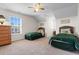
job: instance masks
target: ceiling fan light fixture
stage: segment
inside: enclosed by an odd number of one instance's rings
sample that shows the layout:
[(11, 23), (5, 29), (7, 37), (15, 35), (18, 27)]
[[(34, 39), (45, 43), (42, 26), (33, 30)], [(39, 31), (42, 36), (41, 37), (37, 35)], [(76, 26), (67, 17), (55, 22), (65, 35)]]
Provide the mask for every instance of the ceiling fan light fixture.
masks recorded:
[(34, 10), (34, 12), (40, 12), (44, 10), (45, 10), (43, 5), (40, 3), (36, 3), (32, 5), (34, 6), (32, 7), (27, 7), (29, 8), (33, 8)]
[(35, 9), (36, 12), (40, 11), (38, 10), (40, 9)]
[(38, 3), (37, 2), (34, 6), (34, 8), (36, 12), (40, 12), (40, 11), (44, 10), (44, 8), (42, 4)]

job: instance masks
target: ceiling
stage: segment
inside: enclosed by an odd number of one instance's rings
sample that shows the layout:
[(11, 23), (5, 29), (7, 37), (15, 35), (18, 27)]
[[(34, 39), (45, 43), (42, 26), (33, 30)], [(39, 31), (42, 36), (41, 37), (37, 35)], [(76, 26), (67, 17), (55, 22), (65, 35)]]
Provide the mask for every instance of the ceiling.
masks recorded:
[(41, 18), (44, 16), (48, 16), (46, 15), (50, 14), (55, 11), (59, 9), (71, 6), (76, 5), (76, 3), (42, 3), (44, 6), (45, 10), (41, 12), (37, 13), (34, 12), (32, 8), (28, 8), (29, 6), (33, 6), (34, 3), (0, 3), (0, 8), (1, 8), (12, 11), (21, 13), (26, 15), (37, 16), (41, 16)]

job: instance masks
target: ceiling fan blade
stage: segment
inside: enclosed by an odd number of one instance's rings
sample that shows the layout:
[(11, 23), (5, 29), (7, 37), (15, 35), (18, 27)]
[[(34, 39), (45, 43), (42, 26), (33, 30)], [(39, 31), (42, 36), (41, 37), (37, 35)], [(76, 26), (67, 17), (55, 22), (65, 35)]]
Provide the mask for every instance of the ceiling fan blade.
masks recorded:
[(34, 8), (32, 7), (27, 7), (30, 8)]
[(45, 10), (45, 8), (40, 8), (41, 10)]
[(36, 10), (33, 11), (36, 12)]

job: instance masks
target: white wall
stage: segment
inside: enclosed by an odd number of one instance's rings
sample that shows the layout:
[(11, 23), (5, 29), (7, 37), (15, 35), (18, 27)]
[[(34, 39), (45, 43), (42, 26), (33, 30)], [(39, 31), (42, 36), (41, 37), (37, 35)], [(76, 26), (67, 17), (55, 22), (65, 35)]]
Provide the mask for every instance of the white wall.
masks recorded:
[[(77, 11), (77, 15), (71, 16), (67, 18), (70, 19), (70, 23), (65, 24), (61, 24), (61, 20), (64, 18), (62, 18), (56, 20), (57, 25), (56, 30), (58, 34), (59, 32), (59, 27), (66, 25), (73, 26), (75, 29), (75, 35), (76, 33), (79, 37), (79, 4), (78, 4), (77, 8), (78, 6)], [(63, 17), (65, 18), (67, 17)]]
[[(78, 32), (78, 28), (79, 24), (78, 25), (79, 20), (78, 20), (77, 16), (73, 16), (73, 17), (64, 18), (58, 19), (56, 21), (57, 25), (56, 23), (57, 27), (56, 25), (56, 32), (59, 33), (59, 27), (64, 26), (68, 26), (66, 25), (71, 26), (75, 27), (75, 32)], [(70, 23), (62, 24), (61, 21), (62, 20), (64, 19), (69, 19), (70, 21)]]
[[(60, 9), (59, 10), (55, 10), (55, 11), (51, 13), (51, 16), (50, 14), (47, 18), (46, 16), (46, 21), (42, 23), (44, 23), (44, 26), (46, 30), (47, 37), (54, 35), (53, 34), (53, 32), (55, 29), (58, 34), (59, 32), (59, 27), (62, 26), (66, 25), (70, 25), (75, 27), (76, 33), (79, 33), (79, 27), (77, 26), (79, 26), (78, 22), (79, 22), (78, 16), (77, 16), (79, 13), (77, 12), (78, 10), (77, 5), (73, 6), (72, 6)], [(62, 18), (67, 18), (65, 17), (69, 17), (70, 21), (70, 23), (66, 24), (61, 24), (60, 21)], [(77, 13), (78, 13), (78, 14), (77, 15)]]
[(20, 34), (12, 35), (12, 41), (17, 40), (24, 39), (25, 32), (26, 33), (36, 31), (38, 25), (38, 21), (36, 21), (36, 19), (30, 16), (28, 16), (18, 13), (6, 10), (2, 9), (0, 9), (0, 15), (4, 15), (6, 18), (7, 19), (11, 16), (16, 16), (22, 18), (22, 34)]
[(44, 26), (43, 27), (45, 28), (46, 36), (49, 37), (53, 35), (53, 32), (56, 28), (56, 19), (54, 15), (52, 14), (47, 17), (46, 18), (45, 22), (43, 21), (39, 23), (44, 23)]
[(54, 12), (56, 19), (68, 17), (75, 16), (77, 16), (77, 12), (78, 8), (77, 9), (77, 4), (72, 6), (62, 8), (54, 11)]

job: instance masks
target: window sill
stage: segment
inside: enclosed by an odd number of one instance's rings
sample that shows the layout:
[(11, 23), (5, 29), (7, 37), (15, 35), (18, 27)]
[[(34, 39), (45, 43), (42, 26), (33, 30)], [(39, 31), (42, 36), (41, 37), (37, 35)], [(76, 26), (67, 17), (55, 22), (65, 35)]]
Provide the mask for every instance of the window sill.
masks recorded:
[(21, 35), (23, 33), (17, 33), (15, 34), (10, 34), (13, 35)]

